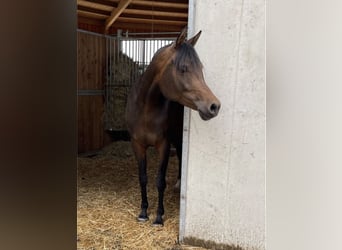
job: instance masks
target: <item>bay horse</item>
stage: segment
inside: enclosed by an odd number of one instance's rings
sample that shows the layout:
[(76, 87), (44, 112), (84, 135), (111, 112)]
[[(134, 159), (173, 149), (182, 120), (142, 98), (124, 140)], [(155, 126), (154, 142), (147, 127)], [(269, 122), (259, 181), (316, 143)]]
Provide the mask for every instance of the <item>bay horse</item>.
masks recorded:
[(179, 179), (181, 174), (182, 139), (183, 123), (183, 108), (186, 106), (194, 110), (198, 110), (200, 117), (204, 120), (208, 120), (214, 117), (218, 114), (220, 107), (220, 102), (208, 87), (204, 79), (202, 70), (203, 66), (194, 48), (194, 46), (201, 34), (201, 31), (189, 40), (186, 40), (186, 28), (184, 28), (179, 35), (175, 42), (160, 49), (154, 54), (151, 62), (141, 77), (132, 87), (128, 96), (126, 110), (126, 118), (127, 128), (131, 138), (132, 147), (138, 164), (141, 193), (141, 211), (138, 217), (138, 221), (145, 221), (149, 220), (147, 212), (148, 204), (146, 185), (147, 185), (147, 180), (146, 151), (148, 147), (154, 146), (158, 153), (160, 160), (156, 184), (158, 191), (158, 202), (157, 215), (153, 225), (163, 225), (164, 208), (163, 203), (164, 191), (166, 187), (166, 182), (165, 178), (169, 157), (171, 143), (175, 147), (179, 162)]

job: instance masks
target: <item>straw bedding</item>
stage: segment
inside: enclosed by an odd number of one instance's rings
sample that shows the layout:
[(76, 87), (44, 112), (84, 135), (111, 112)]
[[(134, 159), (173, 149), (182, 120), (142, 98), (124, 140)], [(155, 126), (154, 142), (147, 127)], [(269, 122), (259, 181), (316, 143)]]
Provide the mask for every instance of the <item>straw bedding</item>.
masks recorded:
[(173, 187), (177, 180), (177, 174), (178, 168), (177, 157), (170, 157), (167, 178), (167, 186), (164, 199), (165, 212), (164, 219), (164, 227), (154, 227), (150, 224), (154, 221), (157, 205), (157, 190), (155, 186), (158, 158), (152, 147), (148, 152), (148, 182), (149, 213), (150, 221), (143, 223), (139, 223), (136, 218), (140, 210), (140, 192), (136, 162), (129, 142), (115, 142), (105, 148), (97, 155), (93, 157), (78, 157), (78, 186), (77, 235), (77, 245), (78, 249), (160, 249), (204, 249), (196, 247), (178, 245), (179, 211), (179, 191), (175, 191)]

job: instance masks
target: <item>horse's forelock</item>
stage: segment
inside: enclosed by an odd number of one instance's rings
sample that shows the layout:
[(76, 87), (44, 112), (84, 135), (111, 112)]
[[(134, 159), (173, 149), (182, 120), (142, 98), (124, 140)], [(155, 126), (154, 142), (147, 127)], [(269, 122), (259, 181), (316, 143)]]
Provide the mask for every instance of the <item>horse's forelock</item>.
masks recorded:
[(174, 62), (177, 69), (177, 70), (181, 70), (184, 65), (190, 63), (192, 66), (197, 67), (202, 67), (202, 64), (195, 50), (191, 44), (184, 42), (186, 43), (181, 44), (177, 50), (175, 60)]

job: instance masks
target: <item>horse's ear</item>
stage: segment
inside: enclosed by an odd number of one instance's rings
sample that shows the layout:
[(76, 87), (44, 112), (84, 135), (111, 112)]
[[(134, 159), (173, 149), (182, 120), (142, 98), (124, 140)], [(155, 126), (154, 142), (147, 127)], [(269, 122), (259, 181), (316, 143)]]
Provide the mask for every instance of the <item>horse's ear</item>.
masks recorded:
[(187, 31), (187, 27), (184, 27), (178, 37), (176, 41), (175, 48), (178, 48), (186, 39)]
[(187, 42), (191, 44), (192, 46), (196, 46), (195, 45), (200, 36), (202, 31), (199, 31), (194, 37), (190, 38)]

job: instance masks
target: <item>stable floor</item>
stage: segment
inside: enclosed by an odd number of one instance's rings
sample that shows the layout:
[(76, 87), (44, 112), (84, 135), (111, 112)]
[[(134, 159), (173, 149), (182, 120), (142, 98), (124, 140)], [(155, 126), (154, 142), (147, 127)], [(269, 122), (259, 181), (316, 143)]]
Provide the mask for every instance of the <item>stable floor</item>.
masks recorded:
[(148, 152), (148, 174), (149, 222), (139, 223), (136, 218), (140, 210), (140, 192), (137, 165), (129, 142), (115, 142), (105, 148), (98, 154), (92, 157), (78, 157), (78, 195), (77, 200), (78, 204), (77, 217), (77, 249), (175, 249), (204, 249), (202, 248), (180, 245), (178, 243), (179, 217), (179, 192), (173, 188), (177, 180), (178, 162), (177, 156), (170, 157), (167, 176), (167, 187), (165, 193), (164, 203), (165, 211), (163, 227), (153, 227), (152, 222), (154, 221), (157, 205), (157, 190), (155, 184), (157, 171), (158, 157), (152, 147)]

